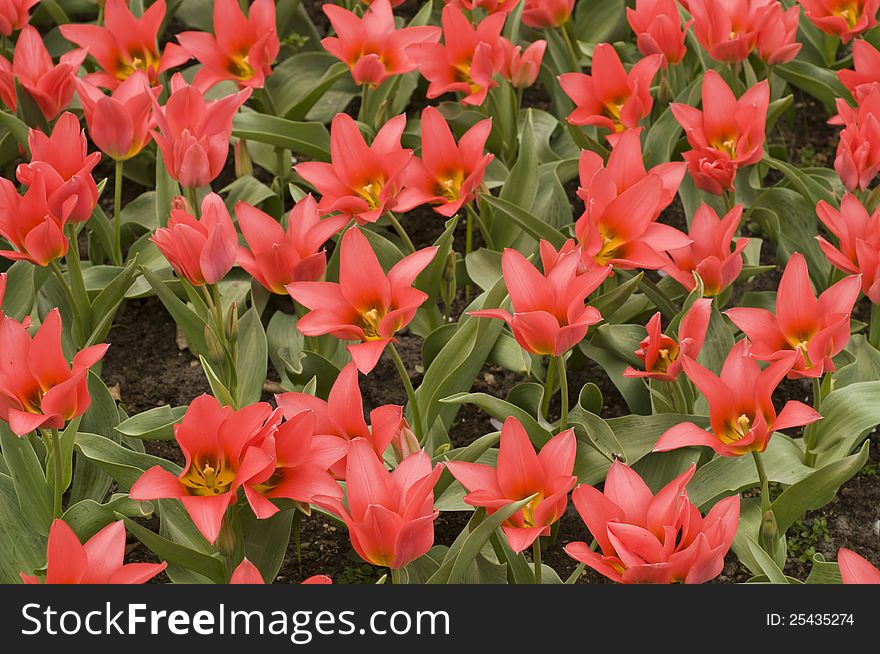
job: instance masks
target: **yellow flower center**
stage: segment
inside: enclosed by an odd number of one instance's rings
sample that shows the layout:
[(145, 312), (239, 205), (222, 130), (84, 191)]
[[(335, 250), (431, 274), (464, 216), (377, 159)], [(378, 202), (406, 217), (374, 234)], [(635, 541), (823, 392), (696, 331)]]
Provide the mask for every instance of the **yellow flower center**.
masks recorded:
[(249, 58), (247, 53), (243, 53), (232, 57), (229, 68), (230, 72), (239, 79), (244, 80), (250, 79), (256, 72), (249, 62)]
[(446, 177), (437, 180), (435, 191), (438, 195), (450, 201), (459, 200), (461, 193), (461, 189), (464, 179), (464, 171), (460, 170), (450, 172)]
[(850, 28), (854, 28), (858, 22), (861, 16), (861, 11), (858, 5), (859, 4), (857, 0), (849, 0), (851, 1), (842, 3), (837, 9), (832, 11), (832, 13), (844, 19)]
[(711, 143), (712, 147), (719, 151), (727, 154), (732, 159), (736, 157), (736, 137), (728, 137), (726, 138), (721, 138)]
[(379, 330), (381, 321), (384, 316), (384, 312), (380, 312), (378, 309), (374, 308), (361, 314), (361, 318), (360, 325), (364, 333), (365, 340), (369, 341), (380, 340), (383, 338), (380, 334)]
[(454, 65), (454, 79), (458, 82), (466, 83), (473, 94), (481, 90), (481, 86), (474, 81), (471, 76), (471, 62), (468, 61)]
[(228, 467), (222, 459), (206, 458), (202, 460), (194, 459), (189, 469), (180, 482), (186, 487), (190, 495), (199, 496), (208, 496), (224, 494), (229, 491), (235, 479), (236, 472)]
[(618, 98), (604, 104), (603, 114), (613, 122), (615, 132), (620, 132), (625, 130), (626, 126), (622, 123), (621, 116), (622, 111), (627, 99), (625, 98)]
[(378, 179), (369, 181), (356, 191), (359, 196), (366, 201), (370, 209), (378, 209), (381, 205), (380, 196), (383, 186), (383, 181)]
[(737, 419), (735, 423), (731, 423), (726, 431), (719, 435), (719, 439), (724, 443), (728, 445), (737, 442), (746, 436), (751, 428), (751, 422), (749, 417), (742, 413)]
[(145, 50), (138, 52), (128, 52), (130, 58), (126, 59), (121, 56), (118, 62), (115, 74), (116, 78), (122, 80), (126, 79), (135, 72), (139, 70), (146, 72), (153, 68), (158, 68), (158, 59), (150, 52)]
[(522, 510), (523, 518), (523, 527), (532, 528), (536, 527), (535, 512), (542, 499), (542, 495), (540, 493), (537, 497), (524, 506)]
[(606, 265), (611, 259), (616, 258), (618, 249), (624, 244), (623, 240), (615, 234), (610, 232), (606, 232), (602, 226), (599, 226), (599, 231), (602, 237), (602, 245), (598, 253), (594, 257), (595, 261), (602, 266)]

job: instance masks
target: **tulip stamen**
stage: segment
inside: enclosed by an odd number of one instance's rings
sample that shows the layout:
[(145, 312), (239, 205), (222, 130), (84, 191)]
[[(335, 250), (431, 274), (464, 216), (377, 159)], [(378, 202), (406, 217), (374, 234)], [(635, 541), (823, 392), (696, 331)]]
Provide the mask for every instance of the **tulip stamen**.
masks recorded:
[(850, 28), (854, 28), (858, 22), (861, 16), (861, 12), (858, 6), (857, 0), (851, 0), (843, 4), (831, 13), (844, 19)]
[(365, 340), (370, 341), (383, 339), (380, 333), (380, 324), (384, 315), (378, 309), (374, 308), (361, 314), (361, 321), (360, 325), (364, 333)]
[(232, 74), (238, 78), (244, 80), (249, 79), (254, 76), (255, 72), (254, 68), (250, 65), (248, 52), (246, 52), (231, 59), (229, 69)]
[(626, 102), (626, 98), (617, 98), (608, 102), (604, 105), (603, 112), (604, 115), (611, 120), (614, 125), (614, 131), (619, 132), (624, 131), (626, 128), (622, 121), (621, 116), (623, 108)]
[(180, 481), (187, 489), (190, 495), (199, 496), (207, 496), (218, 495), (228, 492), (235, 478), (235, 472), (224, 465), (224, 461), (216, 461), (209, 459), (202, 462), (195, 460)]
[(749, 432), (751, 428), (751, 419), (745, 414), (741, 414), (734, 423), (730, 424), (728, 429), (723, 433), (719, 435), (720, 440), (724, 443), (728, 445), (742, 440)]
[(383, 185), (383, 180), (375, 179), (367, 182), (359, 189), (357, 189), (357, 193), (361, 198), (365, 200), (371, 209), (378, 209), (381, 205), (380, 195), (382, 191)]

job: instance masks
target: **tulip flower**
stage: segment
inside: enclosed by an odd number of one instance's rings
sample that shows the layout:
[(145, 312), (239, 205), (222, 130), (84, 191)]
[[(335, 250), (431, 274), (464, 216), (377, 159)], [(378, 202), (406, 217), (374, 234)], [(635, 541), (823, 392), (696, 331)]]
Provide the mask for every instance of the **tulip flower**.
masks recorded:
[(522, 19), (523, 24), (536, 29), (560, 27), (569, 20), (575, 4), (574, 0), (524, 0)]
[(92, 176), (92, 171), (101, 159), (100, 153), (88, 153), (88, 142), (77, 118), (72, 113), (66, 112), (58, 119), (50, 137), (35, 129), (30, 130), (28, 140), (31, 153), (31, 163), (19, 165), (16, 171), (17, 178), (24, 185), (31, 186), (38, 173), (42, 176), (46, 191), (49, 208), (56, 217), (69, 212), (65, 220), (78, 223), (89, 220), (97, 203), (98, 196), (96, 184)]
[[(230, 584), (245, 585), (258, 585), (266, 583), (258, 569), (245, 557), (232, 573), (229, 582)], [(325, 575), (314, 575), (301, 582), (302, 585), (321, 585), (332, 584), (332, 579)]]
[(101, 151), (116, 161), (125, 161), (137, 155), (151, 140), (150, 130), (155, 127), (155, 119), (152, 112), (153, 101), (157, 99), (162, 89), (157, 86), (149, 88), (147, 75), (141, 71), (136, 71), (126, 79), (108, 96), (98, 87), (85, 80), (77, 79), (77, 89), (84, 111), (90, 137)]
[(756, 47), (760, 31), (768, 22), (773, 6), (779, 4), (768, 0), (690, 0), (687, 7), (694, 18), (694, 33), (701, 45), (714, 60), (731, 63), (745, 60)]
[[(16, 111), (17, 103), (15, 81), (33, 98), (46, 120), (51, 122), (69, 104), (73, 94), (76, 74), (86, 55), (85, 51), (78, 50), (63, 54), (57, 66), (53, 61), (38, 31), (30, 25), (26, 25), (22, 30), (14, 49), (11, 62), (0, 55), (0, 99), (12, 112)], [(0, 15), (0, 28), (2, 28), (2, 15)]]
[(294, 300), (311, 310), (297, 322), (298, 331), (307, 336), (330, 334), (344, 340), (355, 340), (361, 342), (347, 347), (359, 370), (366, 374), (374, 368), (385, 348), (394, 341), (394, 335), (412, 320), (418, 308), (428, 297), (426, 293), (411, 287), (416, 278), (432, 261), (436, 253), (437, 247), (427, 247), (405, 257), (385, 273), (365, 236), (356, 228), (351, 228), (343, 236), (340, 243), (340, 282), (294, 282), (286, 287)]
[(379, 130), (371, 145), (367, 145), (353, 118), (341, 112), (333, 118), (331, 126), (331, 163), (307, 162), (295, 166), (296, 172), (313, 185), (322, 196), (317, 209), (322, 213), (339, 212), (354, 219), (360, 224), (375, 222), (386, 212), (398, 209), (406, 211), (416, 205), (409, 199), (411, 194), (403, 190), (404, 172), (412, 158), (412, 150), (401, 148), (400, 139), (406, 124), (406, 116), (402, 114), (387, 121)]
[(350, 444), (357, 438), (371, 443), (377, 456), (381, 458), (389, 446), (408, 426), (403, 416), (403, 407), (390, 404), (379, 406), (370, 412), (370, 427), (364, 419), (363, 400), (358, 381), (358, 370), (354, 363), (348, 363), (341, 371), (334, 382), (326, 401), (303, 392), (286, 392), (276, 396), (277, 405), (282, 409), (287, 420), (291, 420), (303, 412), (310, 411), (315, 417), (314, 433), (321, 442), (321, 449), (330, 452), (338, 452), (342, 447), (341, 454), (327, 467), (337, 479), (345, 480), (345, 461)]
[(650, 114), (653, 104), (650, 88), (653, 79), (663, 62), (663, 57), (658, 54), (644, 57), (627, 72), (613, 46), (606, 43), (599, 43), (594, 50), (590, 75), (577, 72), (563, 74), (558, 78), (563, 90), (575, 103), (576, 108), (568, 117), (569, 124), (578, 125), (594, 125), (610, 130), (611, 134), (605, 137), (613, 145), (620, 132), (637, 127), (640, 120)]
[(586, 542), (573, 542), (564, 547), (568, 555), (614, 581), (626, 584), (673, 583), (700, 584), (715, 578), (723, 569), (725, 557), (737, 532), (740, 510), (740, 496), (736, 495), (722, 499), (703, 517), (688, 497), (685, 488), (697, 468), (693, 465), (654, 495), (639, 475), (624, 463), (616, 460), (610, 467), (602, 492), (586, 484), (578, 486), (572, 493), (573, 503), (589, 531), (599, 544), (600, 552), (593, 552)]
[(835, 247), (822, 236), (817, 236), (820, 247), (831, 264), (845, 273), (860, 274), (862, 291), (874, 304), (880, 304), (880, 207), (870, 214), (856, 197), (848, 193), (844, 195), (839, 211), (824, 201), (820, 201), (817, 206), (817, 215), (828, 230), (838, 238), (839, 246)]
[(504, 13), (494, 13), (473, 27), (458, 7), (449, 4), (444, 7), (441, 20), (443, 30), (444, 44), (432, 43), (416, 43), (409, 46), (407, 52), (429, 84), (426, 95), (430, 100), (448, 92), (462, 93), (461, 103), (468, 105), (479, 106), (485, 101), (488, 91), (499, 84), (492, 78), (503, 69), (504, 55), (501, 32), (506, 18)]
[(39, 3), (41, 0), (3, 0), (0, 4), (0, 35), (7, 37), (11, 36), (14, 31), (22, 30), (28, 23), (30, 18), (29, 13), (30, 9)]
[[(482, 9), (488, 14), (500, 13), (508, 14), (514, 10), (518, 4), (520, 0), (443, 0), (447, 4), (454, 5), (460, 9), (468, 11), (472, 11), (476, 9)], [(391, 5), (395, 6), (401, 2), (396, 2)]]
[(198, 88), (205, 90), (224, 80), (234, 80), (240, 87), (262, 88), (280, 49), (276, 25), (275, 0), (254, 0), (250, 5), (247, 17), (245, 16), (237, 0), (217, 0), (213, 3), (213, 35), (207, 32), (185, 31), (176, 35), (177, 41), (187, 53), (202, 64), (193, 82)]
[(812, 288), (806, 261), (802, 254), (794, 253), (790, 258), (781, 278), (776, 296), (776, 314), (761, 308), (742, 307), (732, 308), (725, 312), (735, 325), (745, 333), (752, 343), (751, 355), (763, 361), (774, 361), (793, 350), (798, 354), (787, 377), (792, 379), (821, 377), (825, 372), (833, 372), (835, 368), (832, 358), (841, 352), (850, 340), (850, 315), (861, 288), (861, 281), (859, 275), (851, 275), (831, 286), (817, 297)]
[(771, 2), (770, 9), (758, 31), (757, 46), (759, 57), (769, 65), (788, 63), (795, 58), (803, 45), (797, 41), (797, 33), (799, 22), (800, 7), (790, 7), (786, 9), (778, 2)]
[(314, 411), (306, 410), (295, 415), (279, 426), (275, 432), (267, 436), (261, 447), (270, 457), (268, 465), (261, 471), (243, 482), (245, 496), (258, 519), (269, 518), (280, 510), (269, 500), (282, 498), (308, 505), (316, 495), (342, 498), (342, 489), (327, 470), (348, 453), (348, 443), (327, 435), (315, 434), (316, 418)]
[(436, 213), (448, 217), (455, 215), (464, 205), (474, 200), (475, 195), (483, 180), (486, 168), (495, 156), (485, 153), (485, 144), (491, 130), (492, 119), (481, 120), (474, 125), (456, 142), (450, 129), (440, 112), (435, 107), (426, 107), (421, 114), (422, 149), (420, 158), (414, 158), (406, 170), (406, 186), (412, 194), (412, 201), (421, 204), (430, 204)]
[(547, 44), (546, 40), (538, 40), (533, 42), (523, 52), (521, 46), (515, 46), (505, 39), (503, 43), (505, 51), (505, 63), (501, 74), (513, 87), (518, 89), (527, 88), (533, 85), (537, 79)]
[(340, 214), (321, 219), (314, 198), (309, 194), (297, 203), (289, 213), (286, 229), (272, 217), (247, 203), (238, 202), (235, 207), (235, 213), (247, 246), (239, 246), (236, 263), (243, 268), (271, 293), (287, 295), (286, 285), (296, 281), (317, 281), (323, 277), (326, 269), (326, 253), (322, 246), (334, 234), (338, 233), (348, 222), (348, 217)]
[[(96, 533), (83, 545), (69, 525), (61, 519), (55, 519), (50, 528), (47, 551), (47, 563), (44, 584), (144, 584), (166, 568), (166, 563), (135, 563), (125, 564), (126, 533), (123, 521), (112, 522)], [(19, 575), (25, 584), (41, 584), (40, 578), (23, 573)]]
[(751, 451), (763, 453), (773, 432), (809, 424), (820, 419), (821, 415), (810, 407), (798, 401), (789, 400), (777, 416), (772, 400), (773, 392), (795, 363), (798, 354), (793, 351), (783, 352), (778, 359), (762, 370), (750, 352), (751, 343), (744, 339), (733, 346), (725, 361), (719, 377), (686, 355), (682, 360), (684, 372), (706, 398), (709, 404), (711, 433), (690, 422), (680, 423), (663, 433), (654, 446), (654, 451), (667, 451), (689, 446), (708, 446), (722, 456), (739, 456)]
[(872, 85), (868, 92), (864, 94), (857, 107), (852, 107), (842, 99), (837, 99), (838, 116), (828, 121), (833, 124), (842, 124), (845, 128), (840, 132), (834, 167), (848, 191), (867, 190), (880, 170), (880, 85)]
[(0, 250), (0, 256), (13, 260), (26, 260), (38, 266), (46, 266), (51, 262), (65, 255), (68, 250), (68, 243), (63, 230), (76, 199), (71, 197), (63, 208), (62, 214), (57, 216), (52, 213), (49, 207), (42, 173), (36, 171), (31, 185), (21, 197), (14, 184), (5, 178), (0, 178), (0, 235), (13, 246), (12, 250)]
[(655, 379), (659, 381), (672, 382), (676, 380), (682, 369), (683, 356), (687, 356), (696, 359), (703, 345), (711, 316), (712, 299), (702, 298), (695, 301), (681, 321), (676, 340), (662, 333), (660, 312), (655, 313), (645, 326), (647, 335), (640, 343), (640, 348), (634, 353), (644, 364), (644, 372), (628, 366), (622, 374), (626, 377), (635, 378), (639, 377)]
[(838, 70), (838, 77), (840, 81), (850, 92), (860, 105), (867, 98), (874, 86), (880, 82), (880, 52), (866, 40), (859, 39), (854, 42), (852, 47), (853, 65), (854, 70), (846, 69)]
[(662, 163), (647, 171), (643, 163), (640, 135), (641, 128), (636, 128), (622, 133), (616, 141), (606, 164), (598, 154), (589, 150), (582, 150), (579, 159), (579, 171), (580, 185), (576, 193), (585, 203), (588, 214), (602, 213), (597, 207), (603, 207), (650, 174), (659, 176), (661, 183), (661, 191), (651, 213), (651, 221), (656, 220), (662, 211), (674, 200), (686, 170), (686, 164), (679, 162)]
[(277, 427), (281, 418), (280, 411), (273, 411), (267, 403), (254, 404), (236, 411), (228, 406), (221, 406), (213, 396), (201, 395), (189, 405), (180, 424), (175, 425), (174, 437), (185, 457), (185, 466), (178, 477), (157, 465), (149, 469), (132, 485), (129, 495), (133, 500), (179, 499), (202, 535), (212, 544), (217, 540), (226, 509), (236, 501), (238, 488), (245, 482), (264, 470), (272, 461), (270, 455), (259, 446)]
[(209, 185), (220, 173), (227, 161), (234, 114), (251, 94), (251, 89), (247, 88), (214, 101), (207, 101), (202, 93), (196, 87), (188, 85), (180, 74), (173, 76), (171, 83), (172, 92), (165, 106), (161, 107), (154, 101), (154, 112), (159, 131), (151, 131), (162, 154), (166, 168), (170, 175), (184, 187), (195, 188)]
[(36, 334), (32, 337), (22, 324), (10, 318), (0, 321), (0, 352), (4, 352), (0, 367), (0, 417), (16, 435), (23, 436), (38, 429), (63, 429), (66, 422), (82, 415), (91, 404), (88, 386), (88, 372), (104, 355), (109, 346), (105, 344), (95, 345), (77, 352), (70, 367), (61, 347), (62, 321), (59, 309), (53, 308), (47, 315)]
[[(517, 341), (522, 348), (533, 354), (558, 357), (572, 348), (584, 338), (590, 326), (599, 322), (603, 318), (597, 309), (585, 305), (586, 299), (611, 273), (610, 267), (595, 267), (580, 275), (581, 255), (570, 242), (561, 254), (545, 241), (541, 241), (541, 255), (545, 270), (543, 274), (519, 252), (512, 248), (506, 248), (502, 256), (502, 270), (514, 313), (499, 309), (487, 309), (471, 312), (470, 315), (504, 320), (510, 326)], [(555, 260), (555, 265), (547, 265)]]
[(699, 275), (703, 285), (703, 297), (713, 297), (718, 295), (738, 279), (743, 267), (742, 253), (749, 243), (748, 238), (734, 238), (742, 217), (743, 205), (736, 204), (722, 219), (708, 204), (703, 203), (694, 214), (689, 232), (692, 243), (684, 247), (667, 251), (672, 260), (663, 270), (690, 292), (696, 287), (695, 272)]
[(413, 26), (396, 29), (393, 14), (388, 0), (374, 0), (362, 17), (335, 4), (326, 3), (321, 7), (330, 21), (337, 36), (324, 38), (321, 43), (325, 49), (347, 65), (356, 84), (367, 84), (376, 87), (387, 78), (408, 73), (417, 67), (406, 51), (411, 44), (425, 42), (438, 43), (442, 31), (434, 26)]
[(184, 63), (190, 58), (188, 53), (178, 45), (171, 43), (165, 45), (164, 50), (160, 55), (157, 43), (158, 33), (166, 14), (166, 4), (164, 0), (156, 0), (146, 9), (141, 17), (135, 17), (127, 5), (127, 0), (106, 0), (103, 26), (88, 24), (66, 24), (59, 27), (64, 38), (86, 49), (103, 70), (86, 75), (88, 80), (99, 86), (112, 89), (137, 70), (142, 70), (147, 74), (151, 83), (156, 81), (159, 74)]
[(840, 548), (838, 552), (838, 563), (843, 584), (880, 584), (880, 570), (872, 565), (864, 558), (849, 549), (844, 548)]
[(628, 7), (626, 11), (628, 23), (637, 37), (637, 44), (640, 52), (646, 56), (658, 54), (663, 55), (663, 69), (669, 64), (678, 64), (687, 52), (685, 41), (687, 32), (693, 22), (691, 19), (682, 27), (679, 11), (675, 0), (636, 0), (635, 8)]
[(347, 526), (352, 545), (360, 557), (369, 563), (397, 570), (426, 553), (434, 544), (434, 521), (440, 513), (432, 507), (434, 502), (433, 489), (443, 469), (442, 463), (432, 469), (430, 457), (422, 450), (404, 460), (394, 471), (389, 472), (376, 455), (371, 444), (363, 439), (356, 439), (351, 443), (346, 466), (346, 506), (336, 497), (315, 497), (315, 503), (341, 518)]
[(805, 14), (817, 28), (828, 34), (839, 36), (844, 44), (873, 27), (877, 24), (877, 14), (880, 7), (880, 0), (797, 0), (804, 8)]
[(704, 76), (702, 87), (702, 111), (682, 103), (672, 103), (670, 107), (676, 120), (681, 124), (692, 150), (683, 153), (688, 169), (697, 187), (720, 196), (725, 190), (733, 190), (735, 176), (739, 167), (754, 164), (762, 158), (769, 98), (769, 85), (765, 79), (746, 91), (738, 100), (719, 74), (710, 69)]
[(194, 286), (217, 283), (229, 272), (235, 263), (238, 250), (238, 237), (230, 215), (221, 197), (213, 192), (204, 197), (201, 206), (201, 217), (197, 219), (184, 210), (172, 208), (167, 227), (159, 228), (149, 239), (158, 247), (178, 276), (185, 278)]
[(513, 502), (517, 502), (537, 493), (536, 497), (502, 524), (502, 529), (513, 551), (520, 552), (533, 545), (539, 537), (550, 535), (551, 527), (563, 514), (567, 505), (567, 494), (576, 484), (576, 477), (572, 474), (576, 450), (576, 440), (572, 428), (562, 432), (552, 438), (536, 453), (523, 426), (515, 417), (508, 417), (502, 427), (496, 467), (477, 463), (450, 461), (445, 464), (450, 472), (469, 492), (464, 501), (470, 505), (485, 508), (489, 515)]

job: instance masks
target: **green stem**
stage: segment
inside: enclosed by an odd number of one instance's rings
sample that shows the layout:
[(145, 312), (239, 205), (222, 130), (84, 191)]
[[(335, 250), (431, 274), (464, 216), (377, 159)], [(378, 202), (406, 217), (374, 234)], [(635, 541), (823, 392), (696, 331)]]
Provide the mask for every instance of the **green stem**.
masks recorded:
[(416, 437), (420, 443), (423, 443), (423, 432), (421, 415), (414, 389), (410, 378), (405, 366), (396, 349), (393, 343), (389, 343), (388, 349), (396, 367), (406, 392), (413, 419), (413, 430)]
[(571, 67), (571, 71), (580, 72), (579, 58), (577, 54), (578, 50), (576, 47), (569, 30), (570, 21), (568, 21), (559, 28), (563, 38)]
[(561, 415), (559, 429), (560, 432), (568, 428), (569, 395), (565, 360), (563, 355), (558, 355), (556, 359), (559, 377), (561, 394)]
[(56, 520), (61, 517), (63, 513), (63, 493), (62, 486), (63, 482), (62, 455), (62, 450), (59, 432), (54, 427), (50, 431), (51, 442), (54, 459), (53, 516)]
[(78, 340), (77, 345), (80, 346), (85, 343), (87, 336), (81, 313), (73, 292), (57, 260), (53, 260), (48, 264), (51, 270), (58, 280), (69, 304), (76, 328), (80, 333), (80, 338), (74, 340)]
[(752, 453), (761, 488), (761, 499), (762, 515), (769, 511), (771, 505), (769, 491), (769, 482), (764, 465), (762, 455), (760, 452), (753, 450)]
[(200, 218), (200, 207), (197, 190), (195, 187), (184, 187), (184, 193), (186, 198), (191, 207), (193, 214), (197, 219)]
[[(815, 422), (806, 426), (804, 433), (804, 464), (813, 467), (816, 461), (816, 454), (814, 450), (816, 445), (817, 423)], [(813, 408), (820, 413), (822, 401), (822, 380), (818, 377), (812, 379)]]
[(685, 415), (689, 413), (688, 403), (685, 397), (681, 384), (681, 377), (678, 378), (670, 383), (672, 388), (673, 400), (673, 405), (676, 412)]
[(540, 408), (542, 417), (546, 419), (548, 418), (550, 401), (554, 391), (556, 367), (555, 362), (551, 357), (548, 363), (545, 379), (544, 393)]
[(880, 304), (871, 304), (870, 325), (868, 339), (869, 343), (876, 349), (880, 349)]
[(114, 195), (114, 246), (115, 250), (112, 256), (116, 265), (121, 265), (123, 260), (122, 254), (121, 231), (122, 188), (124, 163), (123, 160), (115, 160)]
[(392, 226), (403, 242), (409, 253), (414, 253), (416, 249), (412, 241), (406, 231), (393, 213), (389, 211), (387, 214)]
[(541, 550), (540, 535), (533, 543), (534, 575), (535, 579), (535, 584), (539, 585), (542, 584), (542, 573)]
[(481, 214), (474, 209), (472, 202), (465, 206), (469, 219), (475, 221), (478, 226), (486, 247), (491, 250), (496, 250), (495, 245), (489, 229), (483, 220)]
[(278, 195), (282, 214), (284, 213), (285, 203), (285, 191), (284, 191), (287, 178), (287, 168), (284, 148), (276, 147), (275, 151), (276, 155), (276, 159), (278, 184)]

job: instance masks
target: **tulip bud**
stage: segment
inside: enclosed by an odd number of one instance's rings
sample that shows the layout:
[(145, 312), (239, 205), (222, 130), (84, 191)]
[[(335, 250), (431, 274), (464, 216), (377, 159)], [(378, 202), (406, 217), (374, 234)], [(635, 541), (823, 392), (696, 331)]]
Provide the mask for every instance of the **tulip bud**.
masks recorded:
[(246, 139), (240, 139), (233, 145), (234, 155), (234, 171), (237, 178), (253, 174), (253, 164), (248, 149)]
[(186, 197), (182, 195), (177, 195), (172, 199), (171, 206), (171, 211), (183, 211), (191, 215), (194, 213), (194, 210), (190, 203)]
[(763, 515), (759, 532), (759, 540), (762, 548), (774, 559), (779, 535), (778, 527), (773, 510), (768, 510)]
[(414, 433), (409, 427), (405, 420), (401, 428), (393, 438), (391, 443), (398, 463), (402, 462), (403, 460), (421, 449), (419, 442)]
[(239, 332), (239, 323), (237, 302), (233, 302), (228, 310), (225, 323), (225, 333), (226, 337), (229, 342), (235, 342)]
[(207, 324), (204, 331), (204, 335), (208, 352), (208, 358), (211, 363), (216, 364), (221, 364), (225, 361), (225, 356), (223, 348), (214, 332)]

